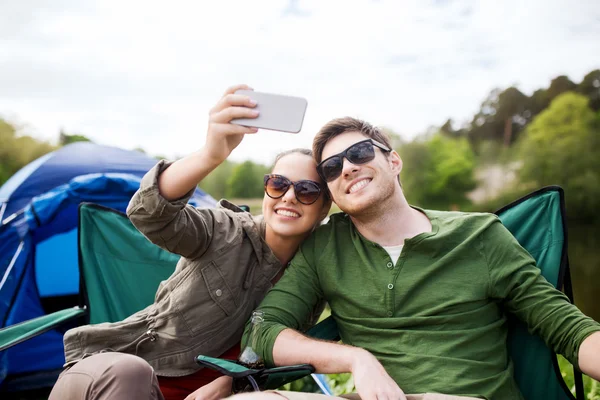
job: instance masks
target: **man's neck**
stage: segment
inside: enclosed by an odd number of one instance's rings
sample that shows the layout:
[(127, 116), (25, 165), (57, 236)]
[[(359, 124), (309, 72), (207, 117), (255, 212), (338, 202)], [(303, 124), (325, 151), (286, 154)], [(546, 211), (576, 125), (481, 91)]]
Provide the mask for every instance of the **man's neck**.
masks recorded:
[(393, 246), (403, 244), (405, 240), (416, 236), (425, 232), (431, 232), (432, 226), (427, 216), (421, 212), (410, 207), (401, 191), (390, 198), (383, 204), (377, 205), (377, 211), (363, 215), (350, 217), (356, 228), (365, 238), (382, 246)]

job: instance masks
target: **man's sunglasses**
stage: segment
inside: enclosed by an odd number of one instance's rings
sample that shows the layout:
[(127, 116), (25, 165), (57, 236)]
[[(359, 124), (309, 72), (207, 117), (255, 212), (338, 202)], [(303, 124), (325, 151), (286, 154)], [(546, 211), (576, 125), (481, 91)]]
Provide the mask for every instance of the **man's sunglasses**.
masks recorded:
[(266, 194), (273, 199), (278, 199), (284, 196), (292, 185), (294, 186), (294, 191), (296, 199), (301, 203), (306, 205), (310, 205), (316, 202), (320, 195), (321, 191), (321, 187), (319, 183), (309, 180), (302, 180), (295, 182), (293, 182), (284, 176), (275, 174), (268, 174), (264, 176), (264, 189)]
[(374, 147), (377, 147), (386, 153), (391, 152), (391, 149), (373, 139), (365, 139), (367, 140), (360, 141), (352, 145), (342, 152), (329, 157), (318, 164), (317, 169), (318, 173), (324, 181), (329, 182), (333, 181), (341, 175), (343, 168), (343, 158), (356, 165), (364, 164), (371, 161), (375, 158), (375, 152)]

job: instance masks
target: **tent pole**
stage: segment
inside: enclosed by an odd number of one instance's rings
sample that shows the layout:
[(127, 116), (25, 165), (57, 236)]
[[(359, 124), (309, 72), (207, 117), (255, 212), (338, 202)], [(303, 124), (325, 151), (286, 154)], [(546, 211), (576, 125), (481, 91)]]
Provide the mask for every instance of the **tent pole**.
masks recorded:
[(0, 284), (0, 293), (14, 265), (24, 246), (24, 241), (21, 241), (8, 267), (7, 268)]

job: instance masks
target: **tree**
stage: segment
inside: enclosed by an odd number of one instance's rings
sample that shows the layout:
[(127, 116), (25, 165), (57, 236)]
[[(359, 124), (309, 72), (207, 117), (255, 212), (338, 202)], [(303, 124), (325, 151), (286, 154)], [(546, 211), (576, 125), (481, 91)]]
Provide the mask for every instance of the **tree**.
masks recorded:
[(230, 198), (257, 198), (263, 196), (263, 185), (262, 183), (264, 174), (268, 172), (268, 168), (262, 165), (253, 163), (252, 161), (246, 161), (235, 166), (232, 171), (227, 183), (226, 195)]
[(539, 186), (558, 184), (565, 189), (569, 215), (576, 218), (595, 218), (600, 202), (600, 159), (598, 155), (600, 148), (600, 133), (595, 113), (588, 106), (589, 99), (580, 94), (569, 92), (560, 95), (553, 100), (549, 107), (537, 116), (528, 127), (519, 147), (520, 154), (523, 164), (519, 174), (523, 182), (532, 182)]
[(458, 129), (458, 130), (454, 128), (454, 122), (453, 120), (449, 118), (439, 129), (440, 133), (441, 133), (451, 138), (457, 138), (462, 137), (466, 135), (465, 129)]
[(600, 111), (600, 69), (596, 69), (587, 74), (577, 88), (577, 92), (578, 92), (586, 96), (589, 100), (589, 105), (592, 110), (596, 111)]
[(411, 203), (425, 207), (445, 209), (461, 207), (469, 203), (466, 194), (477, 186), (474, 177), (475, 158), (466, 138), (453, 139), (439, 133), (429, 137), (419, 138), (401, 147), (400, 152), (403, 162), (403, 168), (401, 176), (402, 185), (407, 197)]
[(199, 186), (203, 190), (216, 199), (225, 198), (227, 194), (228, 181), (236, 165), (235, 163), (226, 160), (221, 164), (207, 176), (203, 179)]
[(532, 95), (529, 100), (529, 107), (531, 114), (531, 119), (542, 111), (547, 108), (550, 102), (547, 90), (543, 89), (537, 89)]
[[(475, 151), (479, 154), (482, 142), (491, 140), (499, 143), (503, 143), (505, 147), (511, 146), (518, 138), (525, 128), (537, 115), (548, 107), (552, 100), (564, 93), (572, 91), (578, 91), (589, 98), (592, 110), (600, 110), (600, 70), (594, 70), (587, 74), (578, 86), (565, 75), (558, 76), (551, 81), (548, 88), (536, 90), (529, 98), (515, 87), (510, 87), (504, 90), (496, 88), (491, 91), (481, 105), (479, 110), (474, 116), (469, 127), (464, 131)], [(450, 119), (441, 128), (442, 132), (448, 136), (453, 137), (461, 136), (462, 131), (453, 131)]]
[(509, 147), (513, 142), (516, 136), (523, 128), (531, 116), (531, 112), (529, 109), (530, 102), (528, 97), (514, 87), (510, 87), (499, 94), (498, 105), (496, 116), (499, 123), (503, 123), (502, 132), (502, 140), (505, 147)]
[(0, 186), (21, 168), (30, 162), (55, 149), (55, 147), (46, 142), (37, 140), (27, 135), (19, 134), (16, 127), (10, 123), (0, 118), (0, 143), (3, 143), (0, 147)]
[[(474, 117), (467, 135), (476, 149), (482, 140), (493, 140), (500, 143), (504, 143), (505, 147), (510, 146), (524, 127), (531, 119), (533, 115), (531, 108), (531, 103), (530, 99), (515, 87), (510, 87), (502, 91), (499, 89), (492, 90), (481, 106), (479, 111)], [(448, 131), (448, 121), (444, 126), (444, 131)]]
[(576, 89), (577, 85), (573, 82), (565, 75), (561, 75), (553, 79), (547, 91), (548, 98), (549, 102), (550, 102), (560, 95), (564, 93), (569, 91), (573, 91)]
[(64, 146), (71, 143), (78, 142), (91, 142), (91, 140), (85, 136), (79, 134), (75, 134), (71, 135), (68, 134), (62, 130), (61, 130), (59, 134), (59, 144), (60, 146)]

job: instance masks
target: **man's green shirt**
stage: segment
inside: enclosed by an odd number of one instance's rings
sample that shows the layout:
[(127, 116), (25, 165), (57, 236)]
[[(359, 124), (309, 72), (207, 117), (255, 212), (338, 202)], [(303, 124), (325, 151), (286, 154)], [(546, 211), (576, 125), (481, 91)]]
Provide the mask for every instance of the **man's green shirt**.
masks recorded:
[(304, 242), (282, 278), (268, 294), (259, 307), (266, 315), (255, 348), (268, 364), (273, 365), (272, 348), (277, 335), (287, 327), (298, 329), (310, 314), (317, 302), (324, 299), (329, 303), (343, 342), (366, 349), (376, 357), (405, 393), (433, 392), (496, 399), (520, 399), (521, 395), (512, 376), (512, 365), (507, 348), (507, 321), (503, 310), (512, 313), (525, 322), (531, 332), (542, 337), (548, 345), (576, 365), (579, 345), (590, 334), (600, 329), (600, 325), (584, 315), (560, 292), (544, 279), (530, 254), (523, 249), (495, 215), (490, 214), (424, 211), (432, 223), (432, 231), (407, 240), (395, 266), (383, 247), (362, 237), (346, 214), (336, 214)]

